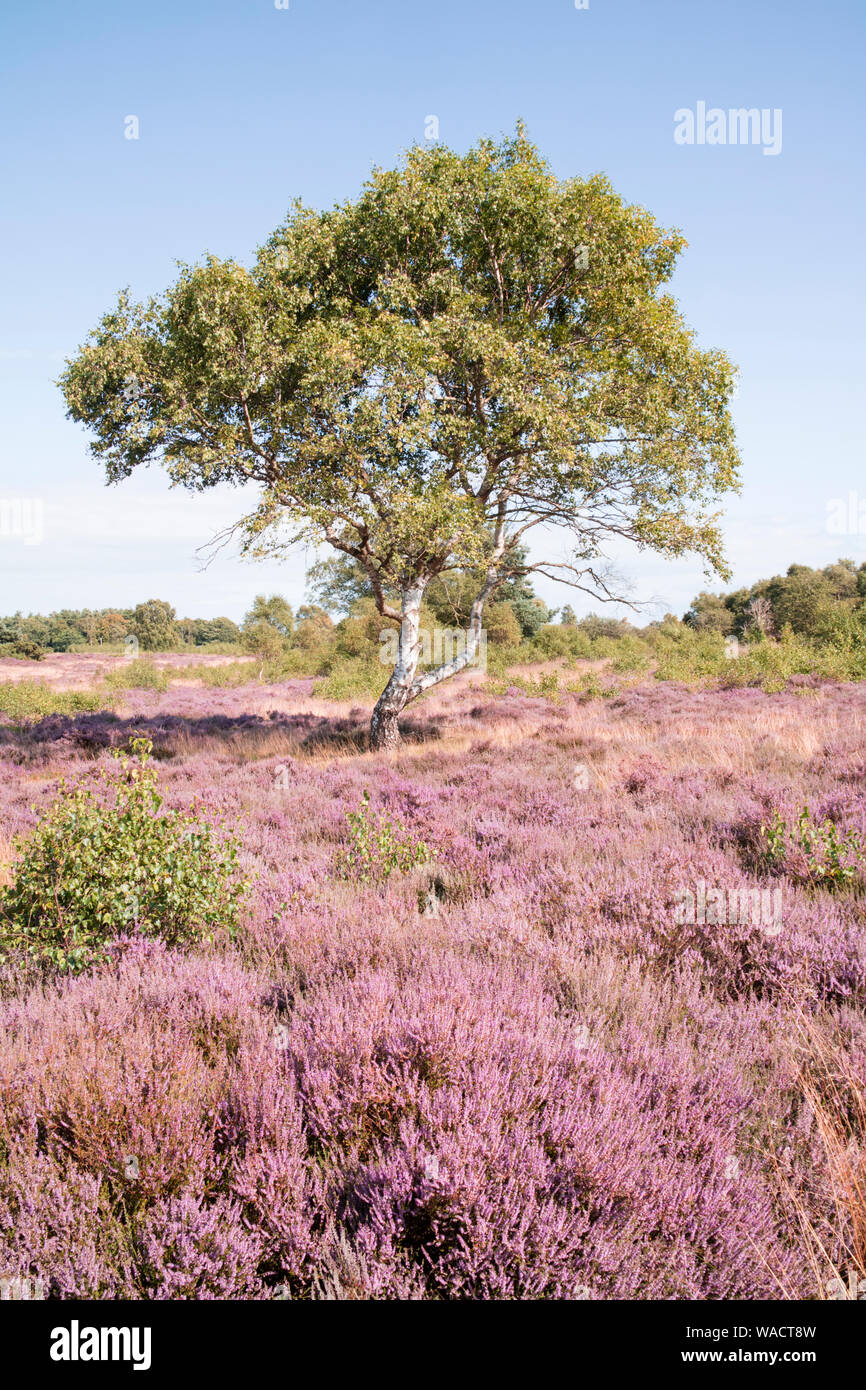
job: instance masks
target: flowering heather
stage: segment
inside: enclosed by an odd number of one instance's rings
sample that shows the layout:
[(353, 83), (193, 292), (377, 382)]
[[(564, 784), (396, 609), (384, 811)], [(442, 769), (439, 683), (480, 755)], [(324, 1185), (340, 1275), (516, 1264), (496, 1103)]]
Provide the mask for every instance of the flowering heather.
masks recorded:
[[(49, 1298), (742, 1299), (821, 1297), (866, 1278), (866, 941), (860, 868), (830, 884), (811, 876), (796, 842), (769, 856), (765, 830), (777, 815), (794, 828), (804, 808), (850, 845), (866, 832), (865, 699), (859, 687), (805, 682), (776, 695), (749, 688), (702, 692), (650, 681), (608, 699), (493, 694), (468, 678), (418, 703), (399, 754), (371, 756), (364, 747), (368, 709), (316, 699), (309, 684), (125, 691), (111, 711), (49, 716), (28, 726), (0, 718), (0, 885), (14, 879), (17, 838), (33, 830), (65, 782), (89, 777), (134, 735), (151, 739), (165, 808), (232, 826), (252, 888), (237, 935), (180, 949), (129, 930), (108, 941), (100, 966), (71, 978), (6, 965), (0, 978), (0, 1276), (42, 1278)], [(387, 875), (347, 875), (353, 819), (368, 803), (370, 825), (392, 824), (427, 854), (401, 858)], [(771, 916), (750, 910), (764, 893), (779, 910)]]

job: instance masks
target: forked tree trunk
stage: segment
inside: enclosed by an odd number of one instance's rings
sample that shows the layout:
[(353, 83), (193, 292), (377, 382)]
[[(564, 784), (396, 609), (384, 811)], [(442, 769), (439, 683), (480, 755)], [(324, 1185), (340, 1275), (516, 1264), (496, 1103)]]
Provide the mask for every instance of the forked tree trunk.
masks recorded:
[(484, 603), (497, 581), (495, 570), (491, 568), (481, 592), (473, 605), (464, 650), (446, 663), (420, 676), (416, 675), (421, 649), (420, 610), (425, 584), (417, 585), (403, 593), (402, 619), (394, 670), (373, 711), (370, 729), (370, 748), (375, 751), (397, 749), (400, 745), (399, 717), (407, 704), (426, 690), (455, 674), (476, 660), (482, 641), (482, 616)]
[(399, 717), (411, 697), (411, 690), (418, 664), (421, 649), (420, 634), (420, 611), (424, 588), (424, 584), (417, 584), (404, 592), (402, 599), (402, 617), (398, 643), (397, 659), (392, 674), (373, 711), (370, 729), (370, 748), (375, 751), (399, 748), (401, 740), (398, 723)]

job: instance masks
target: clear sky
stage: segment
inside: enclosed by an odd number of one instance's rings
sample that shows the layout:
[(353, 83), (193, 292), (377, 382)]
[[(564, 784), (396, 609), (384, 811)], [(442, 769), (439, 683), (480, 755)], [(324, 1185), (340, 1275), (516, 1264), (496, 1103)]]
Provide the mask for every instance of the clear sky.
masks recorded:
[[(723, 347), (742, 370), (735, 414), (743, 460), (744, 492), (725, 506), (728, 551), (737, 586), (801, 563), (824, 564), (842, 554), (866, 561), (866, 468), (864, 464), (864, 195), (866, 5), (854, 0), (590, 0), (586, 10), (567, 0), (293, 0), (282, 10), (271, 0), (79, 0), (7, 5), (0, 27), (2, 188), (0, 195), (0, 509), (0, 612), (131, 605), (152, 596), (170, 600), (182, 615), (240, 617), (256, 591), (281, 591), (297, 605), (304, 590), (304, 555), (282, 566), (249, 564), (228, 553), (202, 572), (195, 551), (239, 512), (238, 495), (173, 492), (156, 469), (107, 489), (81, 428), (68, 420), (54, 379), (124, 284), (139, 298), (166, 287), (179, 260), (196, 261), (206, 251), (247, 261), (297, 197), (323, 207), (355, 194), (373, 164), (392, 165), (436, 115), (440, 140), (461, 151), (483, 134), (500, 135), (520, 117), (559, 177), (605, 171), (620, 194), (682, 230), (689, 243), (672, 284), (684, 315), (705, 346)], [(766, 155), (761, 145), (676, 144), (674, 113), (699, 104), (782, 112), (780, 152)], [(628, 553), (618, 561), (650, 615), (683, 609), (705, 583), (700, 565)], [(856, 493), (846, 535), (828, 531), (828, 505)], [(42, 533), (12, 534), (22, 502), (42, 509)], [(542, 583), (547, 600), (589, 609), (566, 590)], [(128, 116), (138, 117), (139, 139), (124, 138)]]

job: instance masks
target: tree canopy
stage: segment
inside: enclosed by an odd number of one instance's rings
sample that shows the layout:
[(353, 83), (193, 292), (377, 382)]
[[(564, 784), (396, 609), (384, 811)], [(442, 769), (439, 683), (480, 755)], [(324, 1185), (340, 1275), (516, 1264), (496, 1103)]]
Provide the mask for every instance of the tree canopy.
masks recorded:
[[(373, 717), (373, 743), (397, 742), (397, 717), (408, 701), (474, 658), (485, 603), (500, 585), (533, 570), (605, 598), (613, 597), (605, 547), (622, 538), (672, 557), (696, 553), (711, 571), (726, 575), (715, 503), (737, 483), (737, 455), (729, 406), (735, 371), (723, 352), (700, 350), (664, 287), (686, 242), (641, 208), (623, 203), (603, 176), (558, 180), (520, 127), (500, 142), (484, 139), (462, 156), (442, 146), (412, 148), (399, 168), (374, 171), (358, 198), (321, 213), (296, 203), (248, 268), (211, 256), (181, 272), (168, 292), (138, 305), (124, 292), (65, 371), (61, 382), (71, 416), (89, 427), (109, 481), (119, 481), (143, 463), (160, 462), (178, 484), (197, 490), (225, 482), (258, 485), (259, 503), (236, 527), (248, 554), (272, 555), (301, 540), (329, 544), (364, 568), (380, 613), (402, 623), (397, 663)], [(420, 602), (431, 582), (454, 571), (479, 575), (463, 653), (437, 671), (418, 672)], [(570, 549), (555, 559), (548, 542), (530, 564), (523, 549), (534, 528), (564, 529)]]

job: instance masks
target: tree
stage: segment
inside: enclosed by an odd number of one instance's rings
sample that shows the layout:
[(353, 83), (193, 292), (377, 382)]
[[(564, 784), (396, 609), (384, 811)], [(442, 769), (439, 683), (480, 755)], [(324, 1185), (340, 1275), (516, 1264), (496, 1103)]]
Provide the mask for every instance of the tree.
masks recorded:
[(175, 609), (165, 601), (157, 600), (150, 600), (135, 607), (133, 621), (133, 631), (142, 649), (149, 651), (171, 650), (178, 642), (179, 638)]
[[(615, 597), (604, 548), (625, 539), (669, 557), (698, 554), (710, 571), (726, 574), (714, 503), (736, 484), (738, 460), (729, 408), (735, 369), (721, 352), (699, 350), (664, 287), (686, 242), (640, 207), (625, 205), (603, 176), (558, 181), (520, 127), (499, 143), (484, 139), (462, 156), (440, 145), (412, 148), (398, 169), (374, 171), (358, 199), (321, 213), (296, 205), (248, 268), (212, 257), (186, 268), (165, 295), (137, 305), (124, 292), (61, 376), (69, 414), (94, 432), (93, 451), (114, 483), (149, 461), (161, 461), (176, 482), (195, 490), (227, 482), (260, 485), (260, 505), (232, 529), (252, 556), (277, 555), (298, 542), (329, 545), (363, 566), (380, 613), (401, 623), (396, 662), (370, 721), (373, 748), (398, 744), (398, 718), (408, 702), (476, 659), (486, 601), (514, 575), (538, 572), (607, 600)], [(431, 581), (456, 569), (480, 574), (463, 651), (440, 666), (419, 673), (421, 603)], [(561, 558), (519, 564), (520, 549), (536, 526), (563, 528), (573, 548)]]
[(745, 614), (745, 632), (757, 632), (762, 637), (771, 635), (774, 629), (773, 609), (769, 599), (763, 595), (755, 595), (748, 603)]
[(774, 578), (767, 587), (774, 625), (781, 630), (787, 623), (794, 632), (806, 636), (815, 636), (831, 617), (834, 604), (830, 582), (822, 572), (797, 564), (789, 566), (786, 576)]
[(486, 629), (489, 640), (496, 645), (511, 647), (519, 645), (523, 634), (512, 605), (503, 601), (498, 601), (490, 604), (485, 622)]
[(193, 619), (193, 640), (197, 646), (205, 645), (211, 643), (221, 643), (228, 644), (241, 642), (241, 630), (231, 619), (222, 616), (212, 619)]
[(259, 624), (267, 624), (286, 642), (290, 641), (294, 630), (294, 616), (292, 608), (285, 598), (280, 595), (273, 595), (269, 597), (257, 594), (249, 611), (245, 616), (242, 631), (248, 633)]
[(575, 612), (571, 605), (567, 604), (561, 609), (560, 616), (560, 622), (562, 626), (574, 627), (578, 624)]
[(359, 600), (374, 598), (373, 586), (363, 566), (348, 555), (337, 555), (314, 563), (309, 569), (307, 577), (307, 590), (327, 612), (348, 615)]
[(128, 624), (122, 613), (115, 610), (106, 610), (100, 617), (98, 632), (100, 642), (105, 641), (110, 644), (122, 641), (128, 631)]
[(723, 595), (702, 592), (692, 601), (692, 605), (684, 617), (684, 621), (688, 626), (701, 631), (714, 631), (726, 635), (733, 631), (735, 618)]
[(322, 645), (330, 636), (333, 630), (333, 623), (328, 613), (319, 605), (302, 605), (298, 611), (298, 623), (295, 635), (296, 645), (307, 650), (312, 650)]

